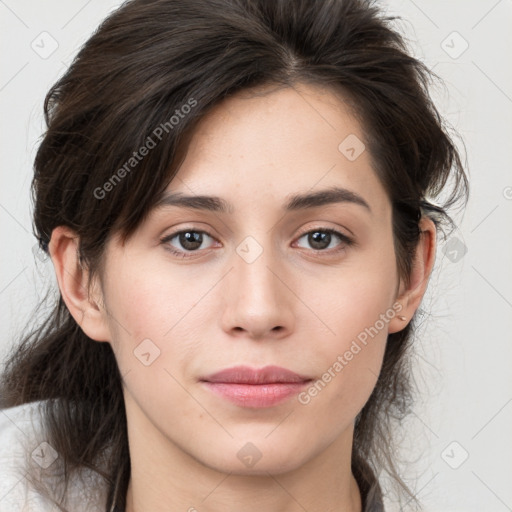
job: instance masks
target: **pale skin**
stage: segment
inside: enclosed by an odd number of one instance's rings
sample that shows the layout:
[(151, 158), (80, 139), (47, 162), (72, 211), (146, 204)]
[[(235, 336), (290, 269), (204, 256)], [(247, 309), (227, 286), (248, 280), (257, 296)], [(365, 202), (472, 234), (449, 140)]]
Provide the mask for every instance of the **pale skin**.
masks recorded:
[[(393, 242), (390, 199), (372, 167), (368, 150), (351, 162), (337, 147), (351, 133), (364, 140), (363, 129), (336, 94), (305, 84), (252, 97), (244, 93), (220, 104), (200, 123), (181, 168), (167, 190), (188, 195), (218, 196), (231, 204), (231, 211), (222, 213), (175, 206), (156, 208), (123, 247), (115, 236), (106, 245), (104, 272), (91, 278), (86, 267), (78, 265), (76, 234), (64, 225), (53, 230), (50, 251), (61, 293), (73, 317), (92, 340), (111, 343), (123, 378), (132, 469), (127, 498), (127, 512), (183, 510), (218, 512), (290, 512), (361, 511), (361, 496), (350, 467), (354, 420), (373, 390), (382, 362), (387, 334), (403, 329), (421, 303), (434, 261), (436, 233), (434, 223), (425, 217), (420, 222), (421, 235), (409, 281), (399, 277)], [(396, 314), (326, 387), (305, 406), (294, 398), (267, 409), (242, 408), (210, 393), (198, 380), (209, 373), (241, 364), (258, 368), (273, 364), (319, 379), (348, 348), (355, 338), (398, 303), (403, 321)], [(294, 211), (283, 209), (292, 195), (309, 194), (333, 187), (343, 188), (363, 199), (367, 206), (347, 200)], [(134, 350), (147, 338), (161, 353), (148, 367), (134, 355)], [(168, 238), (181, 229), (204, 234), (199, 249), (184, 248), (179, 237)], [(332, 234), (320, 250), (306, 234), (331, 228), (354, 241), (352, 245)], [(249, 442), (256, 446), (262, 458), (252, 467), (245, 466), (236, 454)], [(249, 237), (248, 251), (263, 251), (250, 263), (236, 250)], [(169, 247), (191, 257), (172, 255)]]

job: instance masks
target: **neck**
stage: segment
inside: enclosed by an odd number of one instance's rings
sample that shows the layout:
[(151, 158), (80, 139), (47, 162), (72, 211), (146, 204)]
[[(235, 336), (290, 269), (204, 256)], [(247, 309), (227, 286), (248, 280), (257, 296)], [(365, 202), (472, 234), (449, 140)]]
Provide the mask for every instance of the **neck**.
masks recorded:
[[(182, 479), (159, 488), (157, 483), (146, 485), (137, 477), (130, 479), (126, 501), (126, 512), (141, 512), (149, 510), (156, 512), (167, 512), (171, 510), (181, 510), (189, 512), (235, 512), (240, 510), (240, 504), (244, 503), (244, 511), (253, 512), (264, 510), (271, 512), (318, 512), (322, 511), (361, 512), (361, 498), (358, 486), (353, 476), (348, 479), (348, 485), (334, 489), (327, 485), (322, 485), (313, 489), (312, 480), (290, 482), (290, 475), (270, 475), (266, 477), (242, 477), (227, 474), (218, 476), (215, 482), (210, 479), (196, 480), (195, 476), (190, 476), (190, 481), (195, 482), (194, 488), (189, 487), (185, 490), (179, 486), (184, 483)], [(321, 492), (324, 488), (326, 493)]]

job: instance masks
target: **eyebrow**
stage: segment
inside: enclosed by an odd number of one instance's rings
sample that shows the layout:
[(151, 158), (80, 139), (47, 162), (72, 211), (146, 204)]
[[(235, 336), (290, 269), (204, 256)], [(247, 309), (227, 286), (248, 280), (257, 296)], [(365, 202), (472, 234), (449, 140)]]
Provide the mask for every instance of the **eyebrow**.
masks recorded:
[[(332, 187), (327, 189), (309, 193), (288, 196), (288, 201), (284, 207), (284, 211), (298, 211), (338, 203), (352, 203), (363, 207), (371, 212), (369, 204), (359, 195), (347, 189), (339, 187)], [(167, 206), (174, 206), (191, 209), (209, 211), (219, 213), (233, 213), (234, 210), (233, 205), (224, 199), (216, 196), (196, 195), (184, 195), (178, 192), (166, 192), (156, 204), (155, 208)]]

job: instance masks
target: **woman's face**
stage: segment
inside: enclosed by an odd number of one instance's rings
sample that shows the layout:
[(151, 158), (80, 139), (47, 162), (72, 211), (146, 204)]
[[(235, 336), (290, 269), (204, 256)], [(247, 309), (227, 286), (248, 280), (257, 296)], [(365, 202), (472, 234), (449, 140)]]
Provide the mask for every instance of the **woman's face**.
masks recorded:
[[(104, 319), (124, 383), (129, 428), (141, 438), (158, 439), (158, 449), (187, 456), (206, 466), (231, 473), (281, 473), (298, 467), (338, 447), (351, 448), (353, 421), (373, 391), (380, 369), (388, 333), (397, 329), (400, 306), (396, 301), (399, 284), (393, 241), (390, 200), (371, 166), (370, 156), (362, 142), (366, 135), (340, 98), (327, 91), (304, 85), (250, 97), (247, 93), (226, 100), (205, 117), (194, 135), (185, 161), (167, 190), (168, 194), (124, 246), (115, 238), (108, 243), (101, 287), (106, 311)], [(239, 383), (204, 382), (216, 372), (242, 365), (257, 370), (271, 365), (284, 368), (310, 381), (291, 384), (276, 383), (278, 376), (269, 374), (267, 385), (240, 383), (243, 374), (232, 378)]]

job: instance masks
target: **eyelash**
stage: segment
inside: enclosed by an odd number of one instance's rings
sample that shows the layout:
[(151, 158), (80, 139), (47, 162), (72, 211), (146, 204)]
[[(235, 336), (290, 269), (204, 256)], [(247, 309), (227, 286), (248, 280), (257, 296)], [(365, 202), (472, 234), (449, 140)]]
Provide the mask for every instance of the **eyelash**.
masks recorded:
[[(310, 249), (315, 253), (326, 253), (326, 255), (331, 255), (340, 252), (349, 247), (355, 244), (354, 240), (346, 235), (338, 231), (331, 228), (315, 228), (304, 232), (296, 239), (298, 240), (309, 234), (316, 233), (321, 233), (335, 235), (341, 242), (341, 246), (336, 249)], [(193, 229), (183, 229), (168, 235), (161, 239), (161, 243), (165, 245), (167, 250), (176, 256), (182, 258), (194, 257), (194, 253), (200, 253), (199, 249), (187, 252), (178, 250), (169, 244), (169, 242), (178, 236), (183, 233), (198, 233), (205, 234), (214, 240), (216, 239), (206, 231)]]

